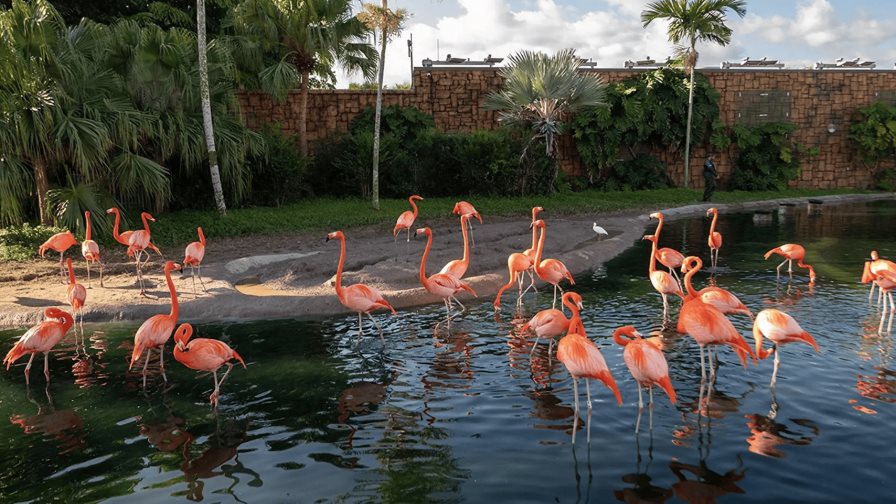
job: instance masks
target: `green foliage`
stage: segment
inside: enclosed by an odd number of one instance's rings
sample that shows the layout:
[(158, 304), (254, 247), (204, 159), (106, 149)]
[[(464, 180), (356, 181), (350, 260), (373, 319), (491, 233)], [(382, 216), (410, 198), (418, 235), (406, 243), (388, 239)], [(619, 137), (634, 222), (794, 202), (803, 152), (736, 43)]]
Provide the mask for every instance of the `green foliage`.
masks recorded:
[[(578, 152), (591, 178), (598, 186), (613, 187), (625, 186), (638, 179), (649, 183), (647, 176), (623, 176), (620, 181), (617, 165), (625, 159), (633, 159), (638, 152), (669, 150), (677, 152), (683, 150), (687, 128), (688, 77), (679, 69), (662, 68), (625, 79), (609, 87), (607, 94), (608, 107), (597, 107), (586, 109), (575, 118), (572, 128)], [(692, 143), (702, 143), (717, 130), (719, 110), (718, 104), (719, 94), (702, 74), (695, 75)], [(647, 167), (650, 163), (628, 163), (630, 168)], [(663, 176), (655, 180), (667, 183), (667, 178)], [(645, 186), (632, 189), (649, 188)]]
[(65, 231), (65, 229), (57, 227), (39, 226), (34, 226), (27, 223), (19, 226), (12, 226), (4, 228), (0, 228), (0, 259), (15, 261), (23, 261), (37, 256), (37, 251), (40, 245), (54, 234)]
[(768, 190), (780, 190), (786, 188), (788, 181), (793, 180), (799, 175), (799, 147), (788, 136), (798, 128), (794, 123), (770, 123), (757, 127), (750, 127), (738, 125), (732, 128), (733, 142), (737, 147), (735, 166), (730, 181), (730, 188), (749, 191)]
[[(414, 142), (428, 130), (436, 127), (432, 116), (424, 113), (413, 107), (386, 106), (381, 110), (381, 135), (392, 134), (405, 143)], [(350, 133), (355, 134), (362, 132), (373, 132), (375, 111), (374, 107), (367, 107), (350, 122), (349, 129)]]
[(265, 155), (256, 155), (249, 158), (247, 162), (252, 168), (251, 193), (249, 203), (258, 205), (277, 206), (296, 201), (308, 195), (310, 190), (305, 179), (308, 163), (307, 159), (300, 154), (296, 147), (297, 135), (287, 135), (281, 132), (278, 128), (266, 125), (261, 133), (266, 146)]
[[(868, 106), (858, 109), (857, 114), (849, 129), (849, 137), (856, 150), (866, 163), (877, 163), (883, 161), (896, 161), (896, 106), (888, 105), (882, 102), (876, 102)], [(887, 190), (896, 190), (896, 174), (892, 168), (879, 170), (874, 176), (876, 187)]]
[(633, 190), (658, 189), (672, 186), (664, 164), (652, 155), (640, 153), (631, 159), (615, 163), (607, 177), (603, 186), (604, 190)]
[(890, 168), (886, 169), (880, 170), (875, 174), (875, 188), (892, 192), (896, 191), (896, 170)]

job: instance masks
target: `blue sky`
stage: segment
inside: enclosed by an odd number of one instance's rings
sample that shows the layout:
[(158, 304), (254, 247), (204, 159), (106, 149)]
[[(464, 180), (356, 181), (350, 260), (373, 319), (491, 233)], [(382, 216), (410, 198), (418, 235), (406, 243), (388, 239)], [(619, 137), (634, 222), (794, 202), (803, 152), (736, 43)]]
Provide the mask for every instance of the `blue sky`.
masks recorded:
[[(481, 60), (489, 54), (502, 57), (522, 49), (551, 52), (568, 47), (575, 48), (580, 56), (595, 59), (600, 67), (621, 67), (626, 59), (640, 59), (648, 56), (661, 61), (671, 54), (664, 23), (655, 23), (645, 30), (640, 24), (640, 13), (649, 2), (628, 0), (390, 0), (390, 8), (405, 8), (412, 15), (401, 35), (389, 44), (385, 79), (388, 84), (410, 81), (410, 64), (406, 40), (413, 34), (414, 46), (414, 64), (418, 67), (423, 58), (449, 55)], [(747, 0), (747, 17), (729, 16), (729, 24), (735, 32), (730, 46), (698, 46), (700, 57), (699, 66), (716, 67), (723, 61), (739, 61), (745, 57), (778, 59), (790, 68), (809, 68), (817, 61), (832, 62), (840, 57), (876, 61), (878, 68), (893, 69), (896, 61), (896, 3), (892, 0)], [(342, 76), (339, 84), (361, 80), (356, 76)]]

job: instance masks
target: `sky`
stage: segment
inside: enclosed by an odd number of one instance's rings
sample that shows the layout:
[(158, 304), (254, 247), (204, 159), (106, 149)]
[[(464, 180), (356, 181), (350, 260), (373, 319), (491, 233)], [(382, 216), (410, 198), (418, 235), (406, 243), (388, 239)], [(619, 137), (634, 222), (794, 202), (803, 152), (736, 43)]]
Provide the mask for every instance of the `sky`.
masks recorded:
[[(523, 49), (552, 53), (565, 48), (574, 48), (579, 56), (597, 61), (597, 67), (622, 68), (625, 61), (649, 57), (662, 62), (672, 53), (664, 22), (655, 22), (645, 29), (640, 22), (640, 14), (650, 2), (634, 0), (390, 0), (389, 8), (405, 8), (410, 15), (403, 32), (388, 44), (384, 82), (391, 85), (411, 81), (407, 39), (413, 37), (413, 64), (419, 67), (424, 58), (445, 60), (446, 55), (481, 60), (488, 56), (505, 57)], [(818, 61), (832, 63), (838, 58), (876, 61), (877, 69), (893, 69), (896, 59), (896, 0), (747, 0), (744, 19), (728, 11), (728, 25), (733, 31), (732, 42), (726, 47), (698, 43), (699, 67), (719, 67), (722, 61), (740, 62), (744, 57), (776, 59), (790, 68), (810, 68)], [(339, 87), (363, 80), (360, 76), (339, 75)]]

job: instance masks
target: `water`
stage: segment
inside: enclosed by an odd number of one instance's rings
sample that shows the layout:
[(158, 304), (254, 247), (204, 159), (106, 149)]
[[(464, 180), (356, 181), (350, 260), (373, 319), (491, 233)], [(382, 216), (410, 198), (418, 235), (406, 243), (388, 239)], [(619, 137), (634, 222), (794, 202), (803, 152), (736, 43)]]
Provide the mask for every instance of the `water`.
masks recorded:
[[(346, 315), (319, 322), (283, 321), (197, 326), (198, 336), (219, 337), (239, 350), (250, 366), (235, 369), (224, 386), (218, 415), (208, 407), (212, 376), (198, 376), (168, 357), (169, 390), (154, 374), (144, 395), (138, 374), (126, 371), (135, 325), (88, 325), (90, 359), (75, 360), (70, 339), (51, 358), (52, 382), (45, 392), (41, 366), (35, 365), (32, 388), (27, 393), (20, 364), (3, 373), (0, 388), (0, 447), (0, 492), (3, 501), (132, 502), (203, 500), (210, 502), (546, 502), (669, 501), (881, 502), (892, 497), (896, 454), (892, 449), (896, 394), (892, 336), (877, 334), (878, 313), (867, 302), (867, 287), (858, 283), (863, 259), (873, 247), (885, 257), (896, 256), (896, 203), (824, 207), (818, 216), (799, 209), (762, 223), (749, 214), (720, 216), (724, 241), (717, 280), (754, 310), (775, 306), (793, 315), (822, 347), (817, 355), (807, 344), (783, 347), (775, 398), (769, 388), (772, 360), (742, 370), (730, 349), (720, 352), (721, 365), (708, 417), (695, 414), (700, 377), (698, 348), (691, 339), (666, 331), (665, 350), (680, 403), (674, 407), (658, 392), (651, 434), (644, 414), (641, 436), (634, 436), (638, 392), (610, 335), (617, 326), (632, 323), (643, 333), (661, 331), (661, 301), (645, 278), (649, 249), (644, 241), (591, 275), (577, 277), (588, 333), (600, 343), (626, 403), (618, 408), (608, 390), (596, 383), (590, 450), (581, 429), (574, 448), (569, 442), (573, 421), (571, 381), (563, 368), (541, 346), (530, 361), (528, 342), (509, 335), (523, 320), (513, 319), (508, 304), (497, 322), (488, 300), (468, 304), (470, 311), (449, 335), (432, 329), (444, 313), (439, 305), (384, 320), (387, 344), (369, 336), (355, 347), (357, 317)], [(820, 280), (810, 289), (803, 271), (776, 283), (773, 260), (762, 261), (764, 251), (789, 241), (803, 244)], [(706, 258), (707, 220), (668, 222), (660, 243)], [(749, 319), (731, 317), (750, 343)], [(3, 331), (3, 352), (21, 331)], [(537, 306), (550, 304), (550, 295), (542, 293)], [(709, 275), (700, 274), (696, 283), (703, 286)]]

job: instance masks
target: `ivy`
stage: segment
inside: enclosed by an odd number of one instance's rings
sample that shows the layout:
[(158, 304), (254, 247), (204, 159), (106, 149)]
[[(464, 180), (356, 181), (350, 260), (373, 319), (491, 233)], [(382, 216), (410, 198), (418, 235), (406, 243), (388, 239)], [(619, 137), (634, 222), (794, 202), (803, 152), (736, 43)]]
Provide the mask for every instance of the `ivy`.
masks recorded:
[[(866, 163), (873, 163), (896, 160), (896, 106), (891, 106), (881, 102), (877, 102), (857, 110), (857, 118), (849, 127), (849, 138)], [(896, 172), (891, 168), (879, 170), (874, 174), (875, 184), (877, 188), (891, 191), (896, 189)]]
[(737, 190), (759, 191), (766, 190), (781, 190), (786, 188), (788, 182), (798, 177), (800, 166), (799, 161), (801, 153), (804, 149), (790, 139), (790, 134), (796, 130), (797, 126), (791, 123), (770, 123), (756, 127), (736, 125), (730, 129), (737, 150), (735, 165), (730, 181), (730, 188)]

